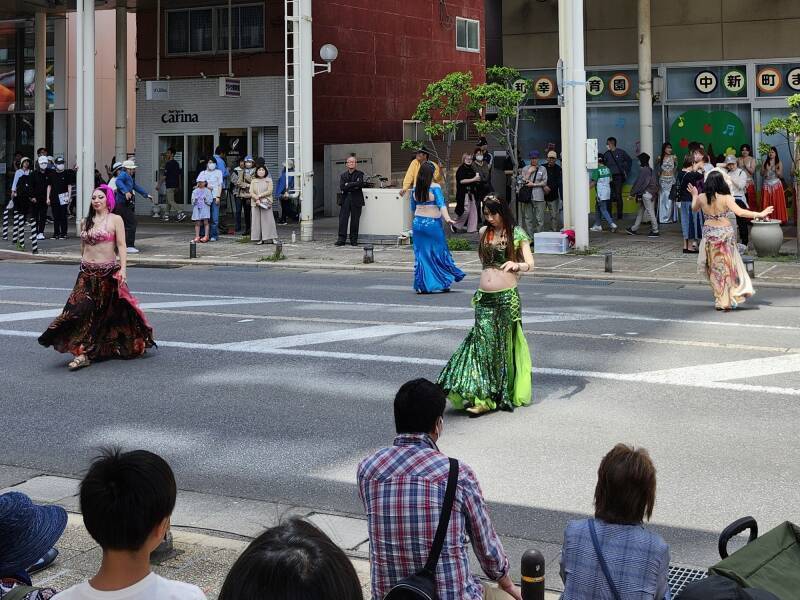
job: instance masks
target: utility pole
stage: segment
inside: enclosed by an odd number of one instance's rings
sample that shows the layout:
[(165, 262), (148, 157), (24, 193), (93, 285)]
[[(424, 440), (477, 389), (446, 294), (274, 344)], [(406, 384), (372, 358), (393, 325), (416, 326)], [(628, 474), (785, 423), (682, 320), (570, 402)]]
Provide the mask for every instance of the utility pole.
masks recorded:
[(127, 8), (123, 5), (116, 8), (116, 44), (115, 103), (115, 155), (118, 161), (123, 161), (127, 156)]
[(34, 19), (34, 97), (34, 149), (47, 146), (46, 139), (46, 80), (47, 76), (46, 65), (46, 14), (42, 11), (36, 11)]
[(638, 73), (639, 77), (638, 98), (640, 129), (640, 152), (646, 152), (654, 162), (653, 134), (653, 116), (651, 42), (651, 7), (650, 0), (638, 0)]
[(95, 6), (94, 0), (77, 0), (78, 10), (78, 26), (76, 30), (76, 42), (78, 66), (77, 79), (78, 106), (77, 137), (77, 153), (79, 170), (77, 181), (76, 219), (78, 224), (87, 213), (88, 199), (94, 187), (95, 137)]
[(562, 158), (565, 226), (571, 225), (575, 232), (577, 249), (584, 250), (588, 248), (589, 240), (588, 224), (589, 202), (588, 174), (586, 156), (587, 125), (584, 50), (584, 0), (562, 0), (558, 2), (559, 10), (559, 38), (560, 66), (563, 94), (563, 101), (561, 110)]

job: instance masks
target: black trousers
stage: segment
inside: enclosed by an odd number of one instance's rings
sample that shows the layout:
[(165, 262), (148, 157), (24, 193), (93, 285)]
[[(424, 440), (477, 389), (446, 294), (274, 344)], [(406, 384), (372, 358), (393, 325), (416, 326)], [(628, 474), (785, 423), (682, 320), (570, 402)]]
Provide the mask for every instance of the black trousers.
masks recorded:
[(48, 207), (45, 198), (39, 198), (36, 202), (32, 204), (32, 210), (33, 216), (36, 222), (37, 232), (44, 234), (47, 220), (47, 211)]
[(612, 177), (611, 186), (610, 207), (612, 203), (616, 203), (616, 219), (622, 219), (623, 215), (623, 204), (622, 191), (625, 178), (623, 174), (614, 174)]
[(286, 222), (290, 220), (294, 221), (298, 219), (298, 215), (294, 208), (294, 204), (292, 199), (287, 197), (280, 197), (281, 215), (281, 221)]
[(348, 221), (349, 223), (349, 237), (351, 242), (356, 243), (358, 238), (359, 222), (363, 206), (359, 202), (354, 202), (346, 195), (340, 208), (339, 219), (338, 240), (342, 242), (346, 241), (348, 232)]
[(54, 237), (67, 236), (68, 218), (68, 205), (61, 205), (57, 198), (54, 202), (51, 200), (51, 207), (54, 224)]
[(134, 210), (136, 206), (132, 202), (124, 200), (124, 195), (123, 200), (115, 205), (114, 212), (122, 218), (125, 231), (126, 243), (126, 247), (135, 247), (135, 242), (136, 228), (137, 224)]
[[(737, 216), (736, 218), (739, 235), (739, 242), (745, 245), (749, 244), (749, 221), (745, 218)], [(742, 208), (747, 209), (745, 201), (739, 198), (735, 198), (735, 201), (738, 206)]]

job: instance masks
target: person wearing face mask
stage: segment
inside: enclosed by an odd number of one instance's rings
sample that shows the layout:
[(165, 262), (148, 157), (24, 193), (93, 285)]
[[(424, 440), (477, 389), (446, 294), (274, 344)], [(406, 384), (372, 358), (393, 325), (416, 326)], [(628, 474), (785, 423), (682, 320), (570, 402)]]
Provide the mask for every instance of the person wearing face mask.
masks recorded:
[(252, 216), (250, 208), (251, 200), (250, 187), (255, 171), (255, 163), (252, 156), (245, 157), (242, 171), (237, 178), (238, 193), (244, 214), (244, 235), (250, 235), (251, 231), (251, 224)]
[(127, 160), (123, 162), (116, 180), (116, 184), (118, 192), (118, 200), (115, 204), (114, 213), (122, 217), (125, 224), (125, 233), (127, 244), (127, 252), (131, 254), (140, 252), (135, 246), (135, 236), (137, 224), (135, 213), (135, 192), (152, 201), (154, 199), (144, 189), (135, 182), (133, 178), (136, 168), (135, 160)]
[(607, 139), (607, 149), (604, 155), (605, 163), (611, 172), (612, 176), (611, 189), (611, 202), (616, 203), (617, 220), (622, 219), (623, 213), (623, 201), (622, 192), (623, 186), (631, 170), (632, 160), (630, 156), (622, 149), (617, 147), (617, 140), (614, 136)]
[(52, 239), (67, 239), (68, 217), (68, 207), (70, 202), (72, 189), (72, 179), (69, 172), (66, 169), (64, 158), (60, 156), (55, 159), (55, 170), (48, 172), (48, 180), (47, 203), (50, 207), (53, 216), (54, 228)]
[[(31, 170), (31, 160), (24, 156), (20, 162), (20, 168), (16, 171), (12, 185), (11, 200), (6, 206), (6, 210), (10, 211), (9, 218), (13, 221), (12, 234), (12, 242), (16, 244), (18, 248), (24, 248), (25, 240), (25, 222), (32, 210), (31, 199), (32, 193)], [(35, 219), (30, 219), (31, 237), (36, 237), (35, 226)]]
[(206, 181), (208, 187), (211, 191), (213, 198), (211, 206), (210, 232), (203, 234), (208, 235), (210, 243), (218, 241), (218, 232), (220, 205), (221, 197), (223, 186), (223, 172), (217, 168), (217, 163), (213, 157), (206, 162), (206, 170), (202, 172), (198, 175), (197, 181)]
[(491, 167), (489, 161), (490, 157), (484, 154), (481, 145), (475, 148), (473, 156), (473, 169), (480, 179), (477, 185), (476, 205), (479, 223), (483, 222), (482, 202), (485, 197), (493, 193), (493, 187), (491, 181)]

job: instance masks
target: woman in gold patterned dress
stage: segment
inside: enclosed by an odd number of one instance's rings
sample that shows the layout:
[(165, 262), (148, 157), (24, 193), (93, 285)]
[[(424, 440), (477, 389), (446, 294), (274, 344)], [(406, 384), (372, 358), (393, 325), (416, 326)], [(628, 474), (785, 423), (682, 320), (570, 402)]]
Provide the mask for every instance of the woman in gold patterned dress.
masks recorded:
[(483, 205), (483, 215), (488, 224), (480, 230), (479, 254), (483, 267), (479, 287), (472, 300), (475, 311), (475, 324), (440, 374), (438, 382), (448, 393), (449, 400), (459, 409), (463, 408), (474, 416), (499, 409), (512, 411), (516, 407), (531, 404), (531, 358), (522, 328), (520, 299), (517, 286), (520, 273), (533, 271), (534, 262), (528, 235), (515, 224), (511, 211), (505, 201), (494, 196), (486, 196)]

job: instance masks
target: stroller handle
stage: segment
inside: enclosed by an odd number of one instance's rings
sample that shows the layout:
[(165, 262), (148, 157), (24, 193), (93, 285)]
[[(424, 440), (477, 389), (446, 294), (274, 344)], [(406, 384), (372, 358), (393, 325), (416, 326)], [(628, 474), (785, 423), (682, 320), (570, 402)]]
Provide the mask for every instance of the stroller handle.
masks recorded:
[(729, 554), (727, 550), (727, 545), (731, 538), (746, 530), (750, 530), (748, 543), (754, 541), (758, 536), (758, 526), (756, 520), (751, 516), (747, 516), (739, 519), (727, 526), (721, 533), (719, 538), (718, 547), (719, 554), (722, 559), (728, 558)]

